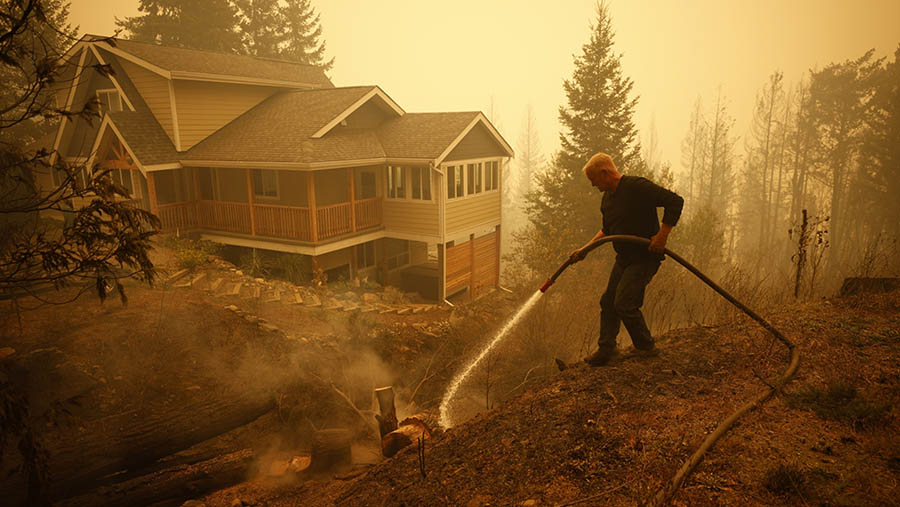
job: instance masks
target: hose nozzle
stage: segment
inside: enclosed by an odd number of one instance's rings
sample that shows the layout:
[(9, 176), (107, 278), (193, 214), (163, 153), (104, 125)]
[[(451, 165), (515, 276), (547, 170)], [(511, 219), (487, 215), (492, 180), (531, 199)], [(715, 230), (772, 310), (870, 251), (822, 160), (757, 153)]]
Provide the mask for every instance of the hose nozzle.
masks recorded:
[(548, 288), (555, 282), (552, 278), (546, 281), (540, 288), (540, 292), (545, 293)]

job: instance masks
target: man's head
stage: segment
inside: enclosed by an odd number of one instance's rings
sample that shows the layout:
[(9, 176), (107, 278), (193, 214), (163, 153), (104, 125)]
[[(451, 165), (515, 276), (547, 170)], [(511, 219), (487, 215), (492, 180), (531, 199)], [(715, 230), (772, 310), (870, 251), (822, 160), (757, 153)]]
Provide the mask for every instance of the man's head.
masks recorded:
[(601, 191), (614, 191), (616, 188), (621, 177), (612, 159), (608, 154), (602, 153), (597, 153), (587, 162), (583, 168), (584, 173), (594, 187)]

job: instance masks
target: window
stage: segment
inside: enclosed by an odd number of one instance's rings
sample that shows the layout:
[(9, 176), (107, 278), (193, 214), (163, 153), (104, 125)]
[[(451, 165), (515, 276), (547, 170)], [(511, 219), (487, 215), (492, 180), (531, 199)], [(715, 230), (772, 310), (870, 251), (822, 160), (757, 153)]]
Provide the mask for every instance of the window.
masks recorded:
[(110, 170), (109, 174), (113, 181), (127, 189), (130, 198), (140, 198), (140, 185), (138, 183), (138, 176), (134, 174), (134, 171), (129, 169), (118, 169), (114, 170)]
[(387, 270), (392, 270), (409, 264), (409, 242), (405, 240), (387, 239), (384, 244), (385, 246), (385, 262)]
[(252, 172), (253, 193), (255, 197), (270, 198), (278, 198), (278, 184), (277, 171), (273, 170), (266, 170), (254, 169)]
[(465, 195), (464, 190), (464, 179), (463, 172), (464, 168), (463, 164), (458, 166), (447, 166), (448, 198), (461, 197)]
[(370, 242), (363, 243), (356, 246), (357, 250), (357, 268), (362, 269), (372, 267), (375, 265), (375, 245), (374, 241), (368, 241)]
[(475, 164), (467, 164), (467, 195), (471, 195), (475, 193), (474, 191), (475, 169)]
[(485, 189), (486, 191), (499, 189), (499, 169), (497, 161), (489, 161), (485, 163)]
[(388, 176), (387, 180), (388, 190), (388, 197), (393, 198), (406, 198), (407, 192), (407, 181), (407, 167), (388, 166)]
[(105, 89), (101, 90), (97, 90), (97, 97), (100, 104), (100, 113), (101, 115), (108, 112), (113, 112), (122, 111), (122, 103), (120, 95), (116, 89)]
[(417, 167), (419, 168), (411, 168), (412, 184), (412, 199), (431, 200), (431, 189), (430, 172), (429, 168)]
[(482, 163), (477, 163), (475, 169), (475, 193), (481, 193), (483, 184), (483, 168)]

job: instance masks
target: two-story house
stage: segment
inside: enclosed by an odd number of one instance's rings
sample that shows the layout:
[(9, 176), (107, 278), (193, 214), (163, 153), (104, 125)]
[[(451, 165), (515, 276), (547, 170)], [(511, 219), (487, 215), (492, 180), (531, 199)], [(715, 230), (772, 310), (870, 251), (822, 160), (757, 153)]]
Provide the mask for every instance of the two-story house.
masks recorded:
[[(497, 285), (499, 276), (502, 171), (513, 150), (481, 112), (407, 113), (378, 86), (335, 87), (320, 68), (296, 63), (86, 36), (67, 53), (69, 85), (58, 92), (60, 107), (70, 107), (96, 96), (101, 104), (102, 121), (90, 123), (80, 119), (62, 122), (53, 146), (59, 156), (87, 167), (111, 170), (114, 178), (130, 190), (135, 203), (159, 216), (164, 230), (188, 232), (224, 244), (313, 256), (320, 267), (335, 276), (380, 278), (385, 283), (426, 287), (431, 296), (440, 300), (461, 290)], [(84, 70), (96, 65), (109, 66), (111, 74)]]

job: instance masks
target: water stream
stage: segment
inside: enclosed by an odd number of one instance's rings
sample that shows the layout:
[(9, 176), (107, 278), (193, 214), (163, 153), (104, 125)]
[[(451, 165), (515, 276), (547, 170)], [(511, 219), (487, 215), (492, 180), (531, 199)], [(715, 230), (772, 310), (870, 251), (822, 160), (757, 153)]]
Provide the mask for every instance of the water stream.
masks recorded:
[(439, 423), (445, 428), (449, 428), (453, 426), (453, 422), (449, 414), (449, 405), (461, 384), (485, 356), (489, 353), (492, 348), (504, 338), (509, 331), (513, 329), (522, 318), (536, 303), (542, 294), (538, 289), (505, 324), (502, 328), (474, 360), (458, 373), (450, 385), (441, 402), (440, 409)]

